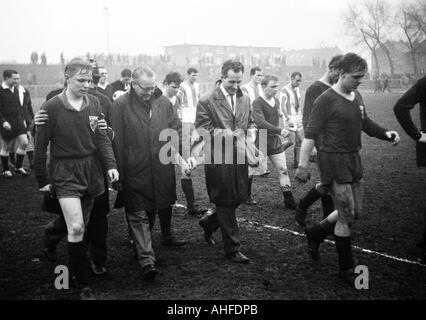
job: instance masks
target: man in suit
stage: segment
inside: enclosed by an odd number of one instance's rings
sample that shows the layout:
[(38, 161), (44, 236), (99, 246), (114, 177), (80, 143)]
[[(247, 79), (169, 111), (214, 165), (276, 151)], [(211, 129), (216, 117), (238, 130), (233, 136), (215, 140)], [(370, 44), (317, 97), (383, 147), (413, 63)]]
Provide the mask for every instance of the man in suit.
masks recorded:
[(221, 69), (222, 83), (210, 93), (200, 99), (197, 108), (195, 126), (199, 134), (204, 139), (206, 148), (211, 150), (204, 150), (206, 159), (205, 166), (206, 183), (210, 201), (216, 205), (216, 211), (208, 214), (201, 218), (200, 224), (204, 229), (206, 242), (214, 243), (211, 238), (212, 233), (220, 227), (222, 235), (226, 257), (235, 263), (248, 263), (249, 259), (241, 251), (239, 231), (235, 213), (238, 206), (248, 199), (248, 164), (237, 159), (237, 139), (245, 136), (250, 119), (250, 102), (249, 97), (243, 94), (239, 87), (241, 83), (244, 70), (244, 66), (238, 61), (226, 60)]

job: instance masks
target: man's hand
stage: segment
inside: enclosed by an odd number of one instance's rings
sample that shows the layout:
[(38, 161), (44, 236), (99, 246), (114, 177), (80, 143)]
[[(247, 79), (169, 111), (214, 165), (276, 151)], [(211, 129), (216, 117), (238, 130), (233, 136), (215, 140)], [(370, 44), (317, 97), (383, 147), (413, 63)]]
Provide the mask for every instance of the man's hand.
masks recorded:
[(197, 165), (197, 161), (195, 157), (190, 157), (189, 159), (188, 157), (187, 163), (189, 167), (190, 170), (192, 171), (196, 169)]
[(238, 137), (236, 138), (244, 136), (245, 134), (244, 130), (240, 128), (239, 128), (234, 131), (233, 132), (233, 136)]
[(285, 129), (282, 129), (281, 133), (280, 134), (285, 138), (289, 136), (290, 136), (290, 134), (289, 130)]
[(388, 138), (393, 142), (393, 145), (397, 145), (399, 143), (400, 139), (400, 138), (399, 134), (395, 131), (388, 131), (385, 133)]
[(52, 187), (52, 185), (50, 184), (48, 184), (38, 190), (41, 192), (44, 193), (51, 193)]
[(421, 136), (419, 140), (417, 141), (421, 143), (426, 143), (426, 133), (421, 132)]
[(8, 131), (10, 131), (12, 129), (10, 123), (6, 121), (4, 121), (3, 124), (3, 128)]
[(47, 122), (49, 118), (49, 117), (46, 111), (44, 110), (39, 110), (35, 115), (34, 120), (34, 124), (37, 125), (45, 125)]
[(119, 174), (117, 170), (115, 169), (111, 169), (109, 170), (108, 171), (108, 175), (111, 183), (117, 182), (119, 179)]
[(98, 128), (102, 130), (106, 130), (108, 128), (105, 118), (104, 119), (105, 115), (102, 113), (101, 112), (101, 116), (98, 120), (97, 125), (98, 123)]
[(310, 173), (307, 167), (304, 167), (299, 165), (295, 173), (295, 180), (299, 181), (297, 182), (306, 183), (310, 178)]
[(288, 127), (293, 129), (295, 126), (294, 122), (290, 119), (288, 119), (286, 120), (287, 124)]

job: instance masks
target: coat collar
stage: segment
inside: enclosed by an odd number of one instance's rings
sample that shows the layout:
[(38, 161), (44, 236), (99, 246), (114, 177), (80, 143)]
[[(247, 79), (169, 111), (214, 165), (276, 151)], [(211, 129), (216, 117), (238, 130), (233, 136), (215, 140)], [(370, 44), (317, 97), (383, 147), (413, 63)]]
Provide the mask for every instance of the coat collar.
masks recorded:
[(220, 88), (221, 87), (218, 87), (214, 89), (213, 94), (212, 96), (214, 100), (218, 100), (218, 102), (221, 106), (225, 108), (236, 118), (241, 111), (241, 110), (242, 99), (241, 98), (243, 95), (243, 93), (239, 87), (236, 94), (236, 107), (235, 116), (234, 114), (231, 107), (228, 102), (228, 101)]

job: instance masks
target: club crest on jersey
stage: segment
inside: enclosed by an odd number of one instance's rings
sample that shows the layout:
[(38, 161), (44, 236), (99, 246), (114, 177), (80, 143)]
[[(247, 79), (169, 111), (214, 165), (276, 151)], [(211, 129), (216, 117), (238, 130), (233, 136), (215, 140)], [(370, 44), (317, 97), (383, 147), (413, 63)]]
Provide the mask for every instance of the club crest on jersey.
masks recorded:
[(95, 130), (98, 124), (98, 116), (89, 116), (89, 121), (91, 130), (94, 132), (95, 132)]
[(365, 109), (366, 108), (362, 105), (360, 105), (359, 108), (361, 112), (361, 116), (363, 120), (364, 119)]

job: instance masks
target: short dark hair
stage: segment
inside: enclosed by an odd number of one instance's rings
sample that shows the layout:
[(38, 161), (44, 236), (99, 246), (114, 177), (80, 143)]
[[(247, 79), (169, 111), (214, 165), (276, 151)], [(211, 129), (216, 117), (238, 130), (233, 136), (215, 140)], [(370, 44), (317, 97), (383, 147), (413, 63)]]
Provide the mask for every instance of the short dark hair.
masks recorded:
[(244, 68), (243, 64), (239, 61), (235, 60), (228, 60), (224, 62), (221, 69), (221, 74), (223, 78), (226, 78), (229, 70), (233, 70), (235, 72), (240, 72), (244, 73)]
[(155, 75), (154, 71), (151, 68), (147, 67), (137, 67), (133, 72), (131, 75), (131, 76), (133, 80), (137, 80), (143, 75), (147, 76), (148, 77), (154, 77)]
[(175, 84), (180, 85), (182, 81), (182, 77), (180, 73), (178, 72), (169, 72), (166, 76), (163, 82), (163, 84), (168, 85), (172, 83), (177, 83)]
[(66, 66), (64, 72), (66, 78), (71, 77), (81, 72), (84, 73), (92, 73), (93, 69), (92, 65), (88, 62), (82, 59), (78, 58), (73, 58), (75, 59), (70, 60)]
[(302, 77), (302, 74), (298, 71), (296, 71), (291, 74), (291, 79), (293, 79), (297, 76), (298, 76)]
[(121, 77), (126, 77), (130, 78), (132, 75), (132, 71), (129, 69), (123, 69), (121, 72)]
[(260, 67), (256, 66), (252, 68), (251, 68), (250, 72), (250, 76), (252, 76), (256, 74), (256, 70), (257, 71), (261, 72), (262, 70)]
[(344, 55), (343, 55), (340, 60), (336, 66), (339, 70), (344, 72), (345, 73), (350, 73), (360, 71), (365, 71), (369, 68), (368, 67), (366, 60), (360, 56), (354, 53), (348, 53)]
[(101, 76), (99, 70), (101, 68), (97, 67), (95, 67), (93, 68), (92, 77), (93, 82), (96, 86), (98, 84)]
[(264, 87), (266, 87), (269, 83), (271, 81), (278, 81), (278, 77), (274, 75), (265, 75), (262, 80), (261, 82), (261, 86)]
[(11, 78), (13, 74), (17, 74), (19, 73), (15, 70), (11, 69), (7, 69), (3, 71), (3, 78), (6, 79)]
[(343, 56), (344, 55), (339, 54), (334, 56), (333, 56), (330, 61), (328, 65), (328, 67), (329, 69), (336, 68), (338, 65), (340, 61)]
[(196, 68), (192, 67), (190, 67), (189, 69), (188, 67), (187, 74), (189, 75), (193, 73), (198, 73), (198, 70)]

